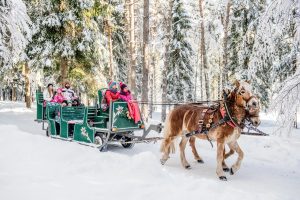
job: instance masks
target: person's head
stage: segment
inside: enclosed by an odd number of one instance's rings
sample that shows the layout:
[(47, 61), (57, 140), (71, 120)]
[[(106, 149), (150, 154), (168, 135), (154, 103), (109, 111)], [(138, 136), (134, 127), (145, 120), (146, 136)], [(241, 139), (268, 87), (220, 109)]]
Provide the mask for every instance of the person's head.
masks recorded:
[(65, 100), (64, 100), (61, 105), (63, 107), (67, 106), (68, 104), (69, 103)]
[(126, 84), (125, 84), (121, 82), (120, 83), (120, 87), (121, 91), (126, 92), (130, 91), (129, 90)]
[(57, 94), (62, 94), (62, 88), (58, 88), (57, 90)]
[(118, 87), (117, 86), (117, 82), (113, 81), (110, 81), (109, 85), (109, 89), (113, 91), (117, 91)]
[(76, 99), (74, 99), (72, 105), (73, 106), (78, 106), (79, 105), (79, 101)]
[(48, 89), (51, 90), (53, 89), (53, 84), (51, 83), (50, 82), (47, 86)]
[(49, 92), (54, 92), (53, 84), (51, 83), (50, 82), (47, 86)]
[(69, 89), (70, 87), (70, 82), (66, 81), (65, 84), (65, 88)]

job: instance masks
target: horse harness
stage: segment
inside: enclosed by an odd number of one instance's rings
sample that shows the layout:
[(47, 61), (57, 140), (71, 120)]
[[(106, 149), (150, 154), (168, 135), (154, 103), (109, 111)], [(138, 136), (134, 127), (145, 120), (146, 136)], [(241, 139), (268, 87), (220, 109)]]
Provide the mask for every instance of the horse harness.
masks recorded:
[[(210, 143), (213, 148), (212, 140), (209, 138), (208, 133), (210, 130), (215, 128), (225, 123), (234, 128), (237, 127), (242, 128), (240, 124), (231, 116), (228, 106), (226, 102), (228, 101), (226, 92), (224, 90), (224, 95), (223, 93), (224, 98), (223, 102), (224, 106), (223, 106), (219, 103), (217, 107), (211, 106), (213, 107), (208, 107), (200, 106), (204, 108), (203, 110), (202, 110), (198, 124), (199, 124), (198, 129), (189, 133), (185, 134), (186, 137), (190, 137), (194, 135), (201, 134), (205, 134), (207, 139)], [(220, 111), (222, 117), (223, 118), (218, 121), (214, 123), (213, 124), (213, 119), (216, 111), (220, 110), (218, 111)], [(205, 116), (207, 118), (208, 115), (208, 119), (205, 120)], [(206, 124), (203, 122), (207, 121), (207, 123)]]

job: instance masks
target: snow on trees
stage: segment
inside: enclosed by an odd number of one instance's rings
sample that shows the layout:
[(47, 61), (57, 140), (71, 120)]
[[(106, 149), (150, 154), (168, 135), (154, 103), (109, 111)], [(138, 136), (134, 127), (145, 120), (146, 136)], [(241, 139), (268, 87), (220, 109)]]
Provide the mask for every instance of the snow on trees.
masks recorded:
[(22, 0), (1, 0), (0, 3), (0, 66), (4, 66), (6, 68), (10, 67), (15, 64), (22, 59), (24, 59), (24, 50), (31, 39), (31, 33), (32, 35), (31, 28), (32, 24), (27, 12), (26, 6)]

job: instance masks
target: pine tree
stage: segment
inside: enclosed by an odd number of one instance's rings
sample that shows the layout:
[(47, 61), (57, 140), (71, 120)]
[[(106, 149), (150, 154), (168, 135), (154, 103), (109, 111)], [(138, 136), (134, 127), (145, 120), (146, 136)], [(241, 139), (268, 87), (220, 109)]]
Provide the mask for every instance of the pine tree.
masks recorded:
[(193, 100), (193, 68), (190, 62), (192, 51), (191, 45), (187, 42), (187, 31), (191, 28), (190, 23), (190, 19), (185, 10), (183, 4), (180, 0), (174, 0), (172, 12), (172, 25), (171, 27), (172, 31), (170, 51), (170, 58), (168, 74), (167, 79), (168, 95), (168, 99), (179, 101), (189, 101)]
[[(113, 51), (114, 59), (116, 63), (116, 77), (118, 81), (127, 82), (128, 57), (129, 54), (126, 43), (127, 39), (125, 29), (126, 31), (125, 22), (125, 14), (123, 10), (114, 9), (112, 13), (113, 22), (115, 29), (113, 32), (112, 36), (113, 40), (112, 39), (113, 45)], [(116, 7), (122, 5), (117, 1), (112, 4)]]
[(32, 37), (34, 42), (30, 45), (28, 53), (33, 62), (33, 64), (39, 67), (45, 67), (50, 66), (59, 67), (59, 65), (67, 68), (62, 69), (61, 79), (66, 79), (67, 74), (77, 66), (90, 67), (97, 64), (99, 55), (99, 43), (101, 34), (95, 19), (101, 10), (99, 8), (101, 5), (94, 0), (83, 1), (61, 0), (54, 0), (50, 1), (42, 0), (40, 1), (31, 1), (31, 17), (35, 20), (36, 28), (35, 35)]

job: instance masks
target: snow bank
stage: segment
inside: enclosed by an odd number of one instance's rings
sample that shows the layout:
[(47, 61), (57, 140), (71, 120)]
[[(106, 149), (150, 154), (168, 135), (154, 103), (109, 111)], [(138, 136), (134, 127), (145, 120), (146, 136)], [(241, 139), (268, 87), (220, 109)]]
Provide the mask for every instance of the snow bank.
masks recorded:
[[(70, 199), (74, 200), (83, 199), (91, 200), (96, 199), (173, 199), (247, 199), (251, 200), (282, 199), (298, 199), (299, 192), (300, 176), (299, 170), (300, 166), (300, 138), (297, 133), (294, 138), (264, 137), (242, 136), (239, 141), (241, 147), (246, 154), (240, 170), (233, 176), (227, 175), (228, 181), (224, 182), (218, 180), (215, 173), (216, 161), (216, 146), (213, 150), (207, 141), (197, 141), (197, 148), (206, 163), (200, 164), (194, 161), (189, 146), (186, 150), (188, 160), (193, 168), (189, 170), (183, 169), (180, 164), (178, 150), (163, 167), (159, 162), (160, 155), (159, 144), (138, 144), (132, 149), (124, 149), (120, 146), (109, 146), (109, 152), (101, 153), (97, 149), (70, 142), (45, 137), (45, 132), (41, 130), (41, 126), (33, 123), (34, 113), (30, 112), (18, 114), (3, 112), (0, 115), (0, 199), (10, 200), (17, 199), (40, 199), (59, 200)], [(262, 127), (267, 130), (275, 121), (264, 119)], [(229, 167), (235, 160), (236, 155), (228, 160)], [(22, 105), (14, 104), (16, 108)], [(8, 123), (11, 119), (15, 123)], [(1, 101), (2, 108), (5, 109)]]

